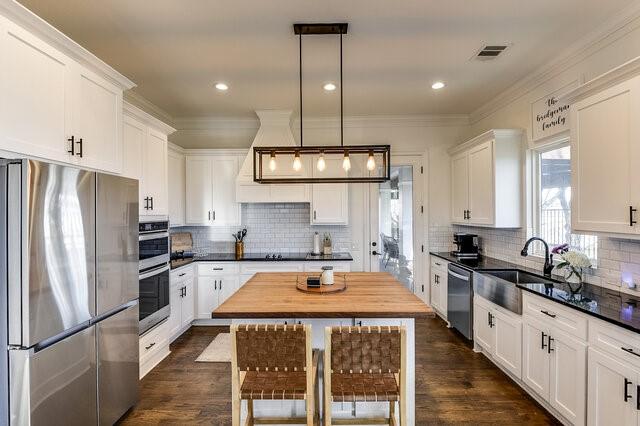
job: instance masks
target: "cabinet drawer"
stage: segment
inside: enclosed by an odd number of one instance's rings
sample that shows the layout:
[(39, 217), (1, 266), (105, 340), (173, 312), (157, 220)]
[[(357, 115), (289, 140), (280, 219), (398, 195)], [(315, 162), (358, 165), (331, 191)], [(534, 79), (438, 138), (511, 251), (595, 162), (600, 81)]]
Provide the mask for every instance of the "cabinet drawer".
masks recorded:
[(198, 276), (219, 276), (239, 273), (239, 265), (234, 262), (221, 262), (217, 263), (198, 263)]
[(194, 269), (192, 265), (189, 265), (170, 272), (170, 281), (173, 285), (173, 283), (182, 282), (192, 280), (194, 276)]
[(589, 342), (590, 346), (600, 349), (622, 360), (625, 360), (640, 369), (640, 336), (636, 333), (624, 329), (597, 319), (589, 318)]
[(302, 262), (246, 262), (240, 265), (241, 274), (253, 274), (261, 272), (303, 272), (304, 267)]
[(351, 268), (351, 262), (324, 262), (315, 261), (311, 262), (306, 262), (303, 269), (307, 272), (321, 272), (323, 266), (332, 266), (335, 273), (336, 272), (350, 272)]
[(159, 325), (140, 337), (139, 344), (139, 356), (141, 364), (154, 355), (155, 353), (168, 344), (167, 340), (168, 338), (167, 333), (168, 335), (167, 321)]
[(536, 296), (523, 292), (523, 314), (528, 315), (560, 329), (579, 339), (587, 340), (587, 317), (568, 308), (565, 308), (558, 303), (552, 302)]
[(438, 270), (446, 274), (448, 267), (448, 262), (440, 258), (433, 256), (431, 256), (431, 267), (432, 271), (437, 270)]

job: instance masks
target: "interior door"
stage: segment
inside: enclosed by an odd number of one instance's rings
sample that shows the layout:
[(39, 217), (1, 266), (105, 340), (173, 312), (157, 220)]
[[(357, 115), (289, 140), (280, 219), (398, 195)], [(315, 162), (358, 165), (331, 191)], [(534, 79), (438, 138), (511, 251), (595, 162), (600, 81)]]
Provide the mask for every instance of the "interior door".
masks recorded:
[(396, 156), (391, 158), (391, 181), (369, 185), (369, 249), (369, 270), (373, 272), (387, 272), (391, 274), (407, 288), (426, 301), (427, 294), (426, 289), (428, 282), (422, 280), (429, 276), (421, 269), (424, 262), (423, 241), (423, 214), (428, 208), (422, 204), (423, 185), (422, 156)]
[(212, 197), (213, 193), (212, 187), (213, 183), (213, 178), (211, 166), (211, 161), (209, 157), (187, 157), (186, 162), (186, 182), (189, 182), (186, 188), (186, 223), (190, 224), (199, 225), (211, 224)]
[(489, 141), (470, 150), (468, 158), (469, 174), (469, 187), (468, 222), (475, 224), (482, 224), (491, 225), (494, 221), (494, 186), (493, 182), (494, 178), (493, 165), (493, 141)]
[(464, 152), (451, 158), (451, 187), (452, 191), (451, 200), (451, 213), (453, 222), (462, 223), (466, 222), (466, 211), (469, 206), (469, 175), (468, 156), (467, 152)]
[(214, 157), (212, 160), (212, 167), (213, 181), (212, 185), (213, 191), (212, 197), (213, 203), (213, 224), (218, 225), (238, 225), (240, 221), (239, 205), (236, 201), (236, 192), (235, 183), (238, 173), (238, 159), (234, 156), (226, 157)]
[(546, 345), (547, 345), (548, 332), (547, 328), (527, 317), (523, 323), (524, 336), (523, 353), (523, 370), (522, 379), (526, 384), (543, 398), (548, 399), (549, 393), (550, 359)]

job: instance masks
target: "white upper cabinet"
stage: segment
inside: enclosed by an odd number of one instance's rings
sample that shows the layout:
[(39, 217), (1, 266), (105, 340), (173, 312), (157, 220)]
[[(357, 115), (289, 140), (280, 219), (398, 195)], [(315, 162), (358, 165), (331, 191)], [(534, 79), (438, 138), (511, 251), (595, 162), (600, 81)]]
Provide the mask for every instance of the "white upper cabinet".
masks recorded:
[(74, 64), (72, 60), (13, 23), (0, 16), (0, 50), (4, 59), (0, 64), (0, 129), (0, 148), (6, 150), (58, 161), (69, 161), (73, 159), (70, 153), (70, 143), (66, 139), (71, 137), (71, 100), (73, 92), (73, 72)]
[(227, 226), (240, 224), (240, 207), (236, 200), (235, 182), (238, 172), (238, 157), (234, 155), (207, 156), (203, 155), (186, 155), (186, 223), (194, 225), (223, 225)]
[(517, 228), (521, 226), (521, 186), (523, 157), (522, 152), (522, 131), (514, 129), (499, 129), (489, 131), (450, 150), (451, 158), (451, 217), (452, 223), (499, 228)]
[(179, 226), (185, 224), (185, 158), (183, 154), (172, 149), (168, 150), (168, 175), (169, 219), (172, 226)]
[(169, 215), (168, 174), (168, 145), (167, 136), (175, 130), (132, 105), (125, 103), (125, 112), (123, 129), (124, 141), (123, 175), (139, 180), (139, 210), (140, 216), (145, 217), (151, 220), (158, 217), (165, 217)]
[(622, 234), (639, 234), (640, 228), (636, 222), (639, 218), (637, 210), (640, 206), (640, 188), (637, 184), (640, 180), (640, 123), (637, 119), (640, 115), (640, 76), (611, 86), (605, 82), (599, 83), (600, 79), (606, 80), (605, 76), (579, 87), (567, 97), (572, 102), (571, 111), (572, 212), (572, 229), (577, 231)]
[[(348, 224), (349, 217), (348, 206), (348, 184), (344, 183), (338, 183), (336, 184), (311, 184), (311, 190), (312, 194), (311, 199), (311, 223), (315, 225), (344, 225)], [(326, 159), (326, 168), (323, 172), (318, 171), (316, 166), (317, 158), (313, 158), (311, 164), (312, 174), (314, 177), (327, 176), (340, 176), (344, 174), (341, 159)]]
[(75, 154), (78, 159), (78, 163), (91, 168), (118, 173), (122, 172), (123, 166), (122, 161), (123, 141), (122, 137), (123, 101), (122, 90), (88, 70), (78, 67), (77, 79), (72, 110), (72, 132), (75, 142)]
[(47, 160), (58, 161), (113, 173), (121, 173), (123, 169), (122, 122), (123, 89), (133, 87), (132, 82), (125, 87), (97, 74), (23, 28), (0, 15), (0, 48), (6, 60), (0, 62), (0, 119), (0, 149)]

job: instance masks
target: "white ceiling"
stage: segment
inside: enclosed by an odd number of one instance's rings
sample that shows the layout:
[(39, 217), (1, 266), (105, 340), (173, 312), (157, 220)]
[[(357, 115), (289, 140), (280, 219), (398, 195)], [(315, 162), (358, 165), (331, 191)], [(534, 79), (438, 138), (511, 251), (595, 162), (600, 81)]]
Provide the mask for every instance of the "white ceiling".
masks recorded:
[[(136, 92), (175, 117), (254, 117), (254, 109), (277, 108), (298, 109), (298, 41), (292, 30), (293, 22), (349, 22), (349, 33), (344, 40), (345, 115), (468, 114), (537, 68), (543, 65), (633, 1), (629, 0), (350, 0), (184, 0), (133, 1), (129, 0), (19, 0), (27, 7), (137, 83)], [(338, 112), (339, 91), (328, 94), (321, 89), (323, 81), (338, 81), (338, 43), (335, 37), (304, 37), (305, 111), (312, 115), (332, 115)], [(471, 61), (471, 57), (483, 44), (514, 43), (504, 56), (489, 62)], [(220, 94), (212, 86), (217, 81), (229, 83), (230, 90)], [(430, 88), (432, 81), (444, 80), (448, 86), (437, 93)]]

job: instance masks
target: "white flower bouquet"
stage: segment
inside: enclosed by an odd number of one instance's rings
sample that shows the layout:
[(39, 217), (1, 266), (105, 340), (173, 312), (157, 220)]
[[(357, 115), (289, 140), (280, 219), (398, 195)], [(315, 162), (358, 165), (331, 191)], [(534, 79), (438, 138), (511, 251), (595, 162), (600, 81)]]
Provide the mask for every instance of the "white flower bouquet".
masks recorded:
[(589, 258), (584, 253), (570, 249), (568, 245), (559, 246), (553, 249), (554, 253), (559, 254), (561, 261), (556, 267), (557, 270), (565, 270), (565, 278), (568, 282), (577, 283), (582, 283), (582, 273), (584, 268), (588, 268), (592, 266)]

